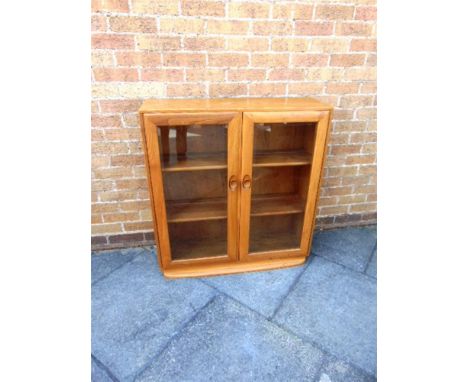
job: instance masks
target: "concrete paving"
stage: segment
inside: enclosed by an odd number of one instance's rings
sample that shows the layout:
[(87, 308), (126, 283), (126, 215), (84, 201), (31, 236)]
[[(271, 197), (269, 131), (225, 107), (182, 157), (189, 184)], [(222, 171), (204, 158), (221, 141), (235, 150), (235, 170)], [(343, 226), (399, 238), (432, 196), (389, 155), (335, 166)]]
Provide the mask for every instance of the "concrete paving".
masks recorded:
[(166, 280), (159, 271), (153, 248), (147, 247), (92, 253), (92, 381), (298, 381), (331, 382), (376, 381), (376, 226), (317, 232), (314, 238), (312, 254), (305, 266), (283, 270), (200, 279)]

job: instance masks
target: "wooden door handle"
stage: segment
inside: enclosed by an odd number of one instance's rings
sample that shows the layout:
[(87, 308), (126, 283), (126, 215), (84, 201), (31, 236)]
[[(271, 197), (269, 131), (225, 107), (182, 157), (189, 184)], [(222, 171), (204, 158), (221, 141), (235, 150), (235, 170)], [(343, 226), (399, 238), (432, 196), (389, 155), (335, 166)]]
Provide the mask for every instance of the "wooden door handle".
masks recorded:
[(249, 189), (251, 186), (251, 179), (249, 175), (245, 175), (243, 178), (242, 183), (243, 188), (245, 189)]
[(237, 179), (235, 175), (234, 175), (230, 177), (228, 184), (231, 191), (235, 191), (237, 189), (238, 183)]

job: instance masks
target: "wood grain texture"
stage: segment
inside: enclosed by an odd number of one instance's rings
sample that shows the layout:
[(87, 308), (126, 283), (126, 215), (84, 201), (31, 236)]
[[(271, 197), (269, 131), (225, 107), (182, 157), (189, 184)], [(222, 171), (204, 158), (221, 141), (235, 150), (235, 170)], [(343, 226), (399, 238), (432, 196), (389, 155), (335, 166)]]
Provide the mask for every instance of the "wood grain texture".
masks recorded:
[[(281, 268), (302, 264), (309, 253), (330, 124), (332, 107), (313, 99), (226, 99), (204, 100), (146, 100), (140, 109), (140, 115), (156, 239), (158, 243), (160, 265), (165, 276), (171, 278), (205, 276)], [(227, 132), (223, 139), (220, 131)], [(200, 126), (207, 126), (203, 132)], [(158, 140), (158, 126), (161, 132)]]
[(190, 264), (163, 269), (164, 276), (170, 279), (184, 278), (217, 276), (221, 275), (241, 273), (272, 270), (277, 269), (283, 269), (303, 265), (306, 259), (306, 256), (294, 256), (296, 257), (269, 259), (265, 260), (254, 260), (246, 262), (242, 262), (238, 261), (234, 262), (222, 262), (207, 264)]
[(209, 112), (213, 111), (220, 112), (230, 111), (243, 112), (254, 111), (258, 112), (262, 111), (285, 112), (301, 110), (303, 111), (320, 110), (332, 110), (332, 105), (324, 103), (312, 98), (224, 98), (222, 99), (177, 99), (171, 100), (167, 99), (153, 100), (145, 100), (139, 110), (142, 113), (162, 112), (166, 113), (179, 112)]

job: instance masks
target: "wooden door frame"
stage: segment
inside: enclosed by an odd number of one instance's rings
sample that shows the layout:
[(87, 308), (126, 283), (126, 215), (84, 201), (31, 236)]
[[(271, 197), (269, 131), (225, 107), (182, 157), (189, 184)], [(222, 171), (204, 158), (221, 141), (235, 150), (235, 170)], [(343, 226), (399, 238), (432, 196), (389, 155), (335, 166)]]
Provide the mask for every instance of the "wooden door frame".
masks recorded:
[[(231, 176), (240, 177), (240, 149), (242, 114), (241, 112), (172, 112), (170, 113), (145, 113), (141, 115), (141, 120), (145, 137), (144, 142), (145, 156), (147, 164), (151, 203), (154, 220), (155, 240), (157, 240), (160, 266), (164, 269), (191, 264), (199, 264), (238, 260), (238, 234), (239, 188), (234, 192), (230, 192), (228, 183)], [(189, 260), (172, 260), (165, 200), (159, 142), (157, 130), (158, 125), (172, 126), (189, 125), (192, 124), (228, 124), (227, 161), (227, 177), (226, 181), (228, 200), (227, 222), (228, 226), (227, 258), (205, 258)]]
[(252, 261), (282, 257), (305, 256), (309, 254), (312, 231), (314, 223), (320, 183), (325, 154), (331, 112), (327, 111), (302, 111), (280, 112), (244, 112), (242, 124), (242, 143), (241, 147), (242, 157), (241, 174), (240, 179), (248, 175), (252, 180), (253, 163), (254, 123), (316, 122), (315, 141), (312, 155), (311, 168), (302, 232), (300, 249), (264, 251), (253, 254), (248, 254), (250, 231), (251, 188), (245, 189), (241, 187), (241, 198), (240, 203), (241, 207), (239, 223), (239, 257), (241, 261)]

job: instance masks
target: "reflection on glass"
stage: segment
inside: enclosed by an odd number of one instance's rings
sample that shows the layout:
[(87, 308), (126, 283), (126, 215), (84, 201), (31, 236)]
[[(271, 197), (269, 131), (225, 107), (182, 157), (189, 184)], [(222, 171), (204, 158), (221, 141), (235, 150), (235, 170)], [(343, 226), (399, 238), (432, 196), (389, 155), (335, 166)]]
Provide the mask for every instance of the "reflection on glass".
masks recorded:
[(227, 256), (227, 125), (190, 125), (188, 126), (158, 126), (158, 135), (163, 177), (163, 184), (166, 201), (166, 207), (172, 260), (186, 260)]
[(300, 248), (300, 243), (304, 217), (305, 206), (307, 198), (315, 131), (315, 123), (259, 123), (254, 125), (254, 142), (251, 207), (249, 253), (294, 249)]

